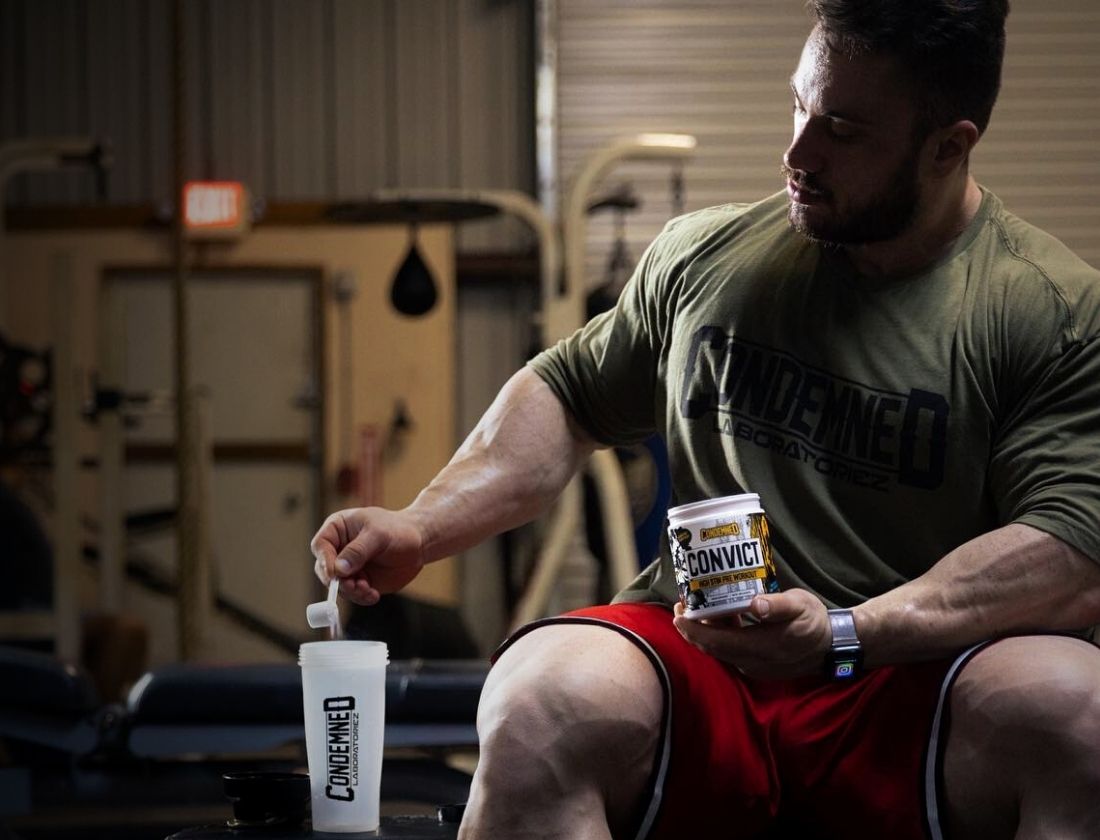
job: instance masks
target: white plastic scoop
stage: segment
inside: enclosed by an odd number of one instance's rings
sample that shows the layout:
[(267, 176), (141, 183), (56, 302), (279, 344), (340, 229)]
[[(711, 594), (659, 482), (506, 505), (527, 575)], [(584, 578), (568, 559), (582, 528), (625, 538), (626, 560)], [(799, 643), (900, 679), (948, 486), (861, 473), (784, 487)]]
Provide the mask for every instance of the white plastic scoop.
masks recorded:
[(338, 591), (339, 581), (335, 578), (330, 581), (327, 600), (308, 604), (306, 610), (306, 616), (309, 627), (317, 629), (329, 627), (331, 639), (341, 639), (343, 635), (340, 620), (339, 610), (336, 601)]

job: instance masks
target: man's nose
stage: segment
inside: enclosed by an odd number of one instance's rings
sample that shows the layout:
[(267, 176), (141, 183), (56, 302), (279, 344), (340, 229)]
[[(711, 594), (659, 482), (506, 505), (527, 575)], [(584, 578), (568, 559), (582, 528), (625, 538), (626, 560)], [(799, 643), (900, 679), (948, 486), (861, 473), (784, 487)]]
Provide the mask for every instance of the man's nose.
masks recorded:
[(823, 167), (823, 158), (815, 142), (814, 131), (810, 121), (806, 120), (796, 124), (794, 135), (790, 144), (783, 157), (784, 163), (788, 168), (812, 174), (820, 172)]

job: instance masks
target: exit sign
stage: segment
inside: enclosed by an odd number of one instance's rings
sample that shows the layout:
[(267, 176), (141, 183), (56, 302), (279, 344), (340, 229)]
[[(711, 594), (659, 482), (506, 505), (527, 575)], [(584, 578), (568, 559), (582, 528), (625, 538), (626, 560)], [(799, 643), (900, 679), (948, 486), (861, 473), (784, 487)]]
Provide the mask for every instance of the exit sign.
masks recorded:
[(242, 234), (249, 229), (251, 218), (247, 190), (240, 182), (218, 181), (197, 181), (185, 183), (183, 192), (184, 228), (189, 237), (195, 238), (214, 237), (219, 238), (230, 237)]

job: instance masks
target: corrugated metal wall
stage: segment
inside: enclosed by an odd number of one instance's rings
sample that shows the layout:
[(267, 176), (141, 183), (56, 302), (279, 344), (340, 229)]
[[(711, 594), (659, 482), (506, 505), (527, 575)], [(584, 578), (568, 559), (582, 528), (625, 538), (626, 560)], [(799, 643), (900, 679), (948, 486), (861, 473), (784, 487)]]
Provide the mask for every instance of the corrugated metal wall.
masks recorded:
[[(196, 177), (240, 178), (263, 200), (347, 199), (383, 186), (441, 186), (533, 189), (532, 2), (516, 0), (188, 0), (190, 171)], [(559, 0), (560, 179), (566, 184), (587, 153), (615, 136), (651, 129), (696, 133), (701, 149), (687, 171), (687, 207), (758, 197), (778, 187), (777, 165), (790, 133), (787, 81), (810, 21), (799, 0)], [(117, 152), (107, 199), (117, 203), (170, 200), (170, 0), (0, 0), (0, 139), (47, 134), (90, 133), (112, 137)], [(1020, 214), (1055, 233), (1093, 263), (1100, 264), (1100, 241), (1093, 235), (1100, 218), (1100, 158), (1094, 151), (1100, 113), (1100, 9), (1094, 0), (1013, 0), (1004, 92), (992, 126), (974, 158), (974, 172)], [(605, 184), (633, 182), (645, 205), (627, 224), (632, 254), (637, 255), (671, 211), (666, 167), (634, 164), (621, 166)], [(6, 195), (11, 203), (87, 202), (95, 198), (92, 177), (28, 174), (17, 177)], [(462, 248), (498, 248), (525, 241), (524, 226), (512, 221), (463, 225)], [(592, 279), (599, 279), (609, 252), (610, 214), (593, 219), (589, 260)]]
[[(791, 133), (789, 80), (811, 22), (802, 0), (602, 0), (559, 0), (560, 167), (565, 183), (592, 150), (618, 136), (643, 131), (679, 131), (695, 134), (700, 142), (696, 158), (685, 170), (687, 209), (730, 201), (751, 201), (782, 188), (778, 167)], [(1095, 0), (1013, 0), (1002, 96), (991, 127), (972, 159), (977, 179), (999, 194), (1011, 210), (1056, 234), (1092, 264), (1100, 266), (1100, 154), (1096, 139), (1100, 118), (1100, 9)], [(666, 168), (649, 163), (620, 166), (605, 182), (608, 187), (631, 181), (644, 202), (641, 210), (627, 219), (631, 254), (636, 258), (670, 213)], [(608, 259), (612, 234), (611, 217), (605, 213), (591, 221), (587, 262), (590, 283), (600, 282)]]
[[(532, 11), (525, 0), (187, 0), (189, 176), (246, 181), (255, 198), (270, 200), (349, 199), (382, 187), (440, 187), (533, 189)], [(90, 134), (111, 137), (116, 153), (107, 193), (110, 203), (170, 202), (172, 174), (170, 32), (171, 4), (166, 0), (1, 0), (0, 7), (0, 140), (37, 135)], [(15, 178), (6, 196), (10, 203), (86, 203), (95, 199), (93, 178), (26, 173)], [(523, 226), (513, 222), (464, 225), (461, 233), (465, 247), (503, 249)]]
[(1062, 239), (1089, 263), (1100, 267), (1100, 89), (1100, 5), (1094, 0), (1012, 0), (1003, 90), (988, 133), (974, 158), (977, 177), (1002, 197), (1010, 209)]

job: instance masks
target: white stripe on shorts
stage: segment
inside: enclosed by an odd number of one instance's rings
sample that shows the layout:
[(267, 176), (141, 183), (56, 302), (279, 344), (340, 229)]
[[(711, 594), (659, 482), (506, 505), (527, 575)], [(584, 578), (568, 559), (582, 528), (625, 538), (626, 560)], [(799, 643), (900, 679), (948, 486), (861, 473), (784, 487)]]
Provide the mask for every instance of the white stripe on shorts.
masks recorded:
[(939, 771), (942, 761), (941, 751), (945, 748), (946, 733), (944, 729), (945, 709), (950, 691), (960, 671), (975, 654), (993, 642), (987, 641), (969, 648), (957, 657), (943, 679), (935, 713), (930, 730), (926, 760), (924, 781), (926, 818), (932, 840), (944, 840), (943, 830), (940, 824), (940, 805), (942, 798), (939, 786), (940, 776)]

